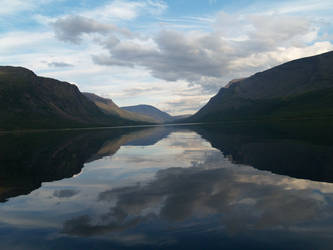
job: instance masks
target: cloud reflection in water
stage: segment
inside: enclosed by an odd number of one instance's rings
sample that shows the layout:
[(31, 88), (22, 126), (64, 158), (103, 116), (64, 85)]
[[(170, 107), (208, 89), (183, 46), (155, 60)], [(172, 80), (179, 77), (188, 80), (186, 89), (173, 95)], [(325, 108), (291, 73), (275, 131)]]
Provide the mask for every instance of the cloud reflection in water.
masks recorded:
[(102, 191), (98, 196), (98, 202), (110, 203), (110, 208), (107, 213), (93, 216), (78, 217), (67, 221), (64, 225), (63, 232), (73, 235), (86, 236), (92, 236), (110, 232), (127, 230), (147, 221), (155, 221), (160, 225), (162, 220), (169, 224), (183, 223), (191, 225), (190, 221), (198, 219), (213, 217), (219, 218), (219, 222), (228, 232), (233, 234), (242, 231), (270, 229), (288, 230), (301, 229), (303, 225), (310, 222), (321, 221), (332, 217), (332, 206), (331, 202), (333, 189), (333, 184), (315, 182), (276, 175), (247, 166), (231, 164), (220, 152), (214, 151), (207, 155), (205, 161), (201, 163), (194, 163), (192, 168), (171, 168), (159, 170), (153, 180), (146, 184), (139, 184)]

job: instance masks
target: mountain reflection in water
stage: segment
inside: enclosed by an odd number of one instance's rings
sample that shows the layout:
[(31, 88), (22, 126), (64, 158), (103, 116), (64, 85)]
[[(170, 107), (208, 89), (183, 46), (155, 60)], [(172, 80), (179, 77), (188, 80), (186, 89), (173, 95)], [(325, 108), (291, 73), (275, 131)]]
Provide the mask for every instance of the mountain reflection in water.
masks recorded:
[(321, 126), (314, 134), (313, 125), (309, 131), (304, 125), (301, 130), (299, 125), (284, 126), (207, 126), (154, 127), (141, 129), (118, 129), (86, 131), (31, 133), (27, 134), (8, 134), (0, 136), (0, 186), (0, 227), (1, 249), (207, 249), (329, 249), (332, 243), (333, 207), (333, 184), (327, 182), (333, 181), (333, 150), (330, 131)]

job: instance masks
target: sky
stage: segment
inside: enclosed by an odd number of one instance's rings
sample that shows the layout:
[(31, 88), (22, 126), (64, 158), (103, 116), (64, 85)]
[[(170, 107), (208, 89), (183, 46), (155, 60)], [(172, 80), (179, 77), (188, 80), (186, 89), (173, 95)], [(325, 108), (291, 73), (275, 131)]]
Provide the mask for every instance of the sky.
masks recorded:
[(109, 0), (83, 0), (79, 1), (53, 0), (0, 0), (0, 65), (22, 66), (30, 69), (39, 75), (54, 78), (76, 84), (81, 91), (92, 92), (112, 100), (120, 106), (143, 104), (153, 105), (174, 115), (194, 113), (232, 79), (244, 77), (294, 59), (318, 54), (333, 50), (333, 0), (325, 0), (252, 1), (246, 0), (233, 1), (215, 0)]

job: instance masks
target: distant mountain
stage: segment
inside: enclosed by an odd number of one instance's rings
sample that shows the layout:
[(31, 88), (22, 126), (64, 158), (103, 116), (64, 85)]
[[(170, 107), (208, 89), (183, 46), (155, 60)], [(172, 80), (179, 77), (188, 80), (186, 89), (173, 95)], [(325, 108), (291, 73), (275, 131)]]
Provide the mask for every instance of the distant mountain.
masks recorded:
[(111, 115), (117, 116), (121, 118), (136, 121), (146, 122), (153, 123), (156, 121), (150, 117), (128, 111), (120, 108), (110, 99), (101, 97), (95, 94), (86, 92), (83, 92), (83, 96), (84, 95), (90, 100), (96, 104), (101, 110), (103, 112), (106, 114)]
[(16, 67), (2, 66), (0, 70), (0, 130), (13, 129), (40, 129), (77, 127), (100, 126), (112, 126), (128, 124), (133, 124), (134, 122), (112, 115), (106, 115), (92, 102), (83, 95), (75, 85), (49, 78), (39, 77), (30, 70), (20, 67)]
[(212, 98), (202, 109), (192, 116), (184, 121), (189, 122), (212, 121), (249, 120), (255, 120), (266, 119), (270, 120), (283, 119), (333, 118), (333, 51), (319, 55), (295, 60), (256, 74), (246, 78), (234, 80), (225, 87), (220, 89), (217, 95)]
[(172, 116), (173, 120), (175, 121), (175, 120), (188, 118), (192, 115), (188, 114), (184, 114), (186, 115), (180, 115)]
[(147, 116), (153, 118), (156, 122), (163, 123), (168, 122), (174, 120), (174, 118), (170, 115), (167, 113), (160, 110), (153, 106), (149, 105), (134, 105), (136, 106), (131, 106), (121, 107), (121, 109), (132, 112), (142, 115)]

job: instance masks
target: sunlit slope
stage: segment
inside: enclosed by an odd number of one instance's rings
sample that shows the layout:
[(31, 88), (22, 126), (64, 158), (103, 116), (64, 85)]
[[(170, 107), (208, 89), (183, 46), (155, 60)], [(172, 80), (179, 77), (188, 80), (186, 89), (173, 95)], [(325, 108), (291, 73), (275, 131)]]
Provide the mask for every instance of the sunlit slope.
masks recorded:
[(121, 118), (136, 121), (155, 123), (156, 121), (150, 117), (124, 110), (120, 108), (110, 99), (101, 97), (92, 93), (90, 93), (84, 92), (83, 94), (89, 99), (97, 105), (101, 110), (103, 112), (106, 114), (117, 116)]

